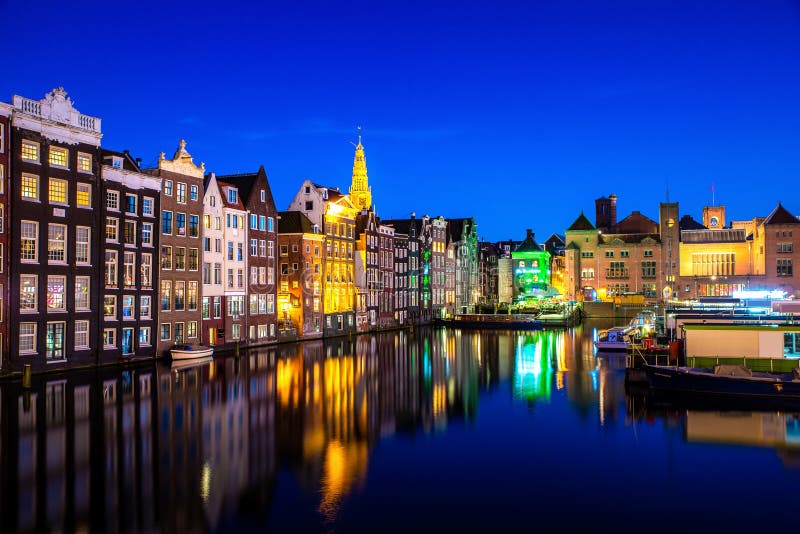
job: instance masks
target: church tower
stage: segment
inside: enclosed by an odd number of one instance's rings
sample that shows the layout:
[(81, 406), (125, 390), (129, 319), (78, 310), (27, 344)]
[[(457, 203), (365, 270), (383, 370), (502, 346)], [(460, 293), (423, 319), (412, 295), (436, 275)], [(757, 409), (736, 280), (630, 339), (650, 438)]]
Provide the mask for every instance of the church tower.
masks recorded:
[(352, 183), (349, 192), (351, 202), (358, 211), (369, 210), (372, 206), (371, 189), (368, 185), (368, 180), (364, 148), (361, 142), (361, 136), (359, 135), (358, 143), (356, 147), (352, 175)]

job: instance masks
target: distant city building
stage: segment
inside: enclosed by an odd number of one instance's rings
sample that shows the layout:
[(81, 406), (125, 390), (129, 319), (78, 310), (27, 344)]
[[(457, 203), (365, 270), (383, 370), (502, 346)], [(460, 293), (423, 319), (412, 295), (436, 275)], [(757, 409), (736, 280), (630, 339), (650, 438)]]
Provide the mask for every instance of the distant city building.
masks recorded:
[(289, 211), (301, 211), (315, 224), (323, 230), (325, 237), (325, 247), (323, 262), (324, 331), (326, 335), (339, 335), (355, 331), (355, 281), (354, 276), (355, 222), (357, 211), (351, 203), (347, 195), (342, 194), (338, 188), (327, 187), (305, 180), (289, 206)]
[[(319, 227), (313, 224), (302, 212), (296, 211), (278, 212), (279, 245), (281, 252), (281, 273), (279, 277), (280, 284), (278, 294), (279, 323), (281, 332), (285, 335), (290, 328), (295, 330), (294, 335), (303, 338), (321, 337), (323, 330), (323, 314), (322, 289), (324, 237)], [(290, 269), (295, 263), (299, 269)], [(287, 266), (284, 274), (283, 263)]]
[(533, 231), (529, 228), (526, 232), (526, 238), (512, 253), (514, 296), (514, 301), (518, 303), (553, 296), (547, 291), (550, 284), (550, 253), (543, 249), (535, 240)]

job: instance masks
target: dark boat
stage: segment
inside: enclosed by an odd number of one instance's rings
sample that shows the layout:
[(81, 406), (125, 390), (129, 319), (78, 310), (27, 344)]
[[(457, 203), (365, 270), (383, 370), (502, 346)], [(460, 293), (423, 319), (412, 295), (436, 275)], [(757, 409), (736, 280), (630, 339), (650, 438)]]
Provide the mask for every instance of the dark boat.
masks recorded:
[(715, 397), (750, 398), (800, 399), (800, 368), (795, 368), (792, 373), (776, 373), (754, 372), (743, 366), (737, 365), (718, 365), (711, 369), (650, 365), (646, 365), (645, 369), (649, 386), (652, 390), (684, 395)]

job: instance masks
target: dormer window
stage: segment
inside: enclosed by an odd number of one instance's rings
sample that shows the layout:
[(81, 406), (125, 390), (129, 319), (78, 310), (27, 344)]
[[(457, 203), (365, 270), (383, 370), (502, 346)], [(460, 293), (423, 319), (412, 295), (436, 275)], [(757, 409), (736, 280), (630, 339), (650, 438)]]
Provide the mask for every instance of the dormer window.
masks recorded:
[(228, 196), (228, 202), (232, 204), (234, 204), (238, 203), (238, 190), (234, 188), (228, 188), (227, 192)]
[(121, 157), (117, 156), (112, 156), (112, 167), (116, 169), (121, 169), (123, 165), (123, 161)]
[(326, 200), (328, 199), (328, 194), (327, 189), (323, 189), (322, 192), (322, 198)]

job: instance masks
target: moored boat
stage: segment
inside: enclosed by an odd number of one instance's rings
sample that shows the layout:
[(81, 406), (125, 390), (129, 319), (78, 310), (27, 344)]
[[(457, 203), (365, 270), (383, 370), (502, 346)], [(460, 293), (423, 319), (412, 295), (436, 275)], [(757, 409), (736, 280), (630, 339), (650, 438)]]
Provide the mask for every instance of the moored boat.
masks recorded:
[(715, 396), (779, 398), (800, 399), (800, 368), (796, 368), (790, 373), (776, 373), (756, 372), (740, 365), (717, 365), (712, 369), (651, 365), (646, 365), (645, 370), (650, 388), (657, 391), (694, 395)]
[(626, 351), (631, 345), (631, 340), (630, 336), (632, 329), (629, 327), (613, 327), (598, 332), (598, 338), (594, 343), (596, 348), (600, 351)]
[(214, 349), (215, 348), (203, 345), (181, 344), (177, 344), (170, 349), (170, 355), (173, 360), (181, 360), (198, 358), (209, 357), (213, 354)]

